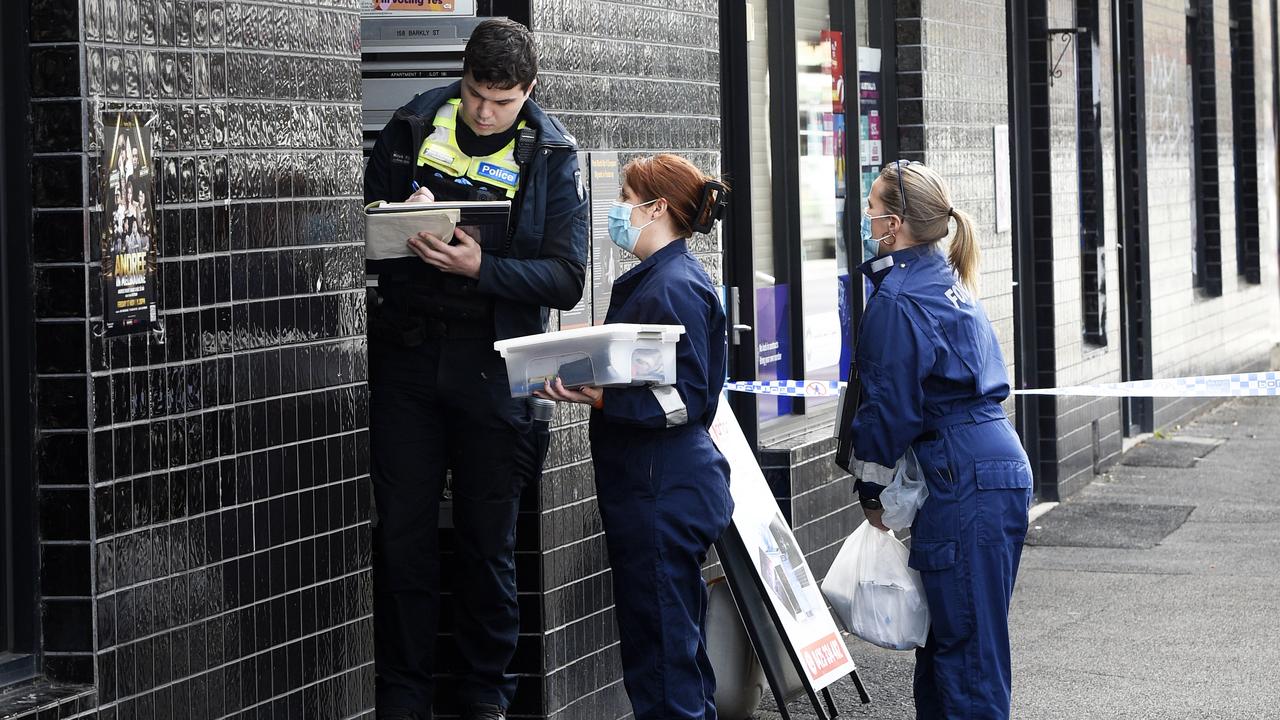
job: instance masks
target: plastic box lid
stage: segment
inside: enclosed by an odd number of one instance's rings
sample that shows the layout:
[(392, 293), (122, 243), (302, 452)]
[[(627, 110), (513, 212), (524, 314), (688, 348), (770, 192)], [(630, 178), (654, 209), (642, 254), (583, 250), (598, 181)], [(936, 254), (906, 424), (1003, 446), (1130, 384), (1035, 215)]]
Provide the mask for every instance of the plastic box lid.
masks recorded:
[(563, 343), (576, 344), (583, 340), (594, 340), (599, 339), (633, 341), (642, 339), (657, 340), (668, 343), (676, 343), (686, 330), (682, 325), (616, 323), (524, 336), (495, 342), (494, 348), (505, 358), (514, 353), (536, 349), (550, 350)]

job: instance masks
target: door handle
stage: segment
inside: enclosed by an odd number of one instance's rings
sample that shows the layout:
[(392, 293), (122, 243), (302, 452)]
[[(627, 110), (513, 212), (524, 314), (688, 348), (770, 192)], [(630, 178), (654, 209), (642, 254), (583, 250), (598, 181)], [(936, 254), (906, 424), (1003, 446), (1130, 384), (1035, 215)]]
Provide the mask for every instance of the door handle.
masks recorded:
[(752, 332), (753, 328), (749, 325), (740, 322), (739, 296), (738, 287), (730, 287), (728, 300), (729, 302), (730, 324), (730, 341), (732, 345), (738, 345), (742, 344), (742, 334)]

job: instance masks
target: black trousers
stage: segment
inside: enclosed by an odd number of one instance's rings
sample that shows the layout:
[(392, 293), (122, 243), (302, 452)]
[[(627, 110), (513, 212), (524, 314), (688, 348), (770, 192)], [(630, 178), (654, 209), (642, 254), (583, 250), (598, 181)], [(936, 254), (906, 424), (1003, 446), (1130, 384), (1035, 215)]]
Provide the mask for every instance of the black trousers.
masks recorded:
[(463, 703), (483, 702), (508, 707), (517, 681), (507, 670), (516, 648), (519, 627), (514, 556), (516, 519), (521, 488), (539, 475), (546, 449), (547, 423), (531, 421), (526, 399), (511, 399), (504, 362), (493, 348), (493, 339), (429, 339), (414, 348), (373, 339), (370, 350), (372, 480), (377, 518), (373, 533), (373, 556), (376, 695), (378, 712), (405, 708), (424, 718), (432, 718), (441, 579), (438, 515), (446, 471), (450, 471), (456, 543), (450, 569), (454, 611), (453, 631), (457, 646), (457, 693)]

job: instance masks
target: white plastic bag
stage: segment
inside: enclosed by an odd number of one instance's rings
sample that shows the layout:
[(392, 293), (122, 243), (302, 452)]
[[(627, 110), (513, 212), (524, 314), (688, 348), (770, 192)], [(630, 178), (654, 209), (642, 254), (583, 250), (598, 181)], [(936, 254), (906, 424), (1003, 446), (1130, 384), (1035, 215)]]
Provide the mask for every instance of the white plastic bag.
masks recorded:
[(918, 573), (907, 566), (908, 554), (906, 547), (889, 532), (882, 531), (864, 522), (847, 538), (820, 588), (847, 630), (872, 644), (893, 650), (907, 650), (925, 645), (930, 623), (928, 608)]
[(910, 446), (895, 466), (895, 475), (893, 480), (878, 497), (884, 507), (881, 520), (885, 526), (893, 530), (902, 530), (911, 526), (917, 511), (923, 504), (928, 495), (928, 490), (913, 449)]

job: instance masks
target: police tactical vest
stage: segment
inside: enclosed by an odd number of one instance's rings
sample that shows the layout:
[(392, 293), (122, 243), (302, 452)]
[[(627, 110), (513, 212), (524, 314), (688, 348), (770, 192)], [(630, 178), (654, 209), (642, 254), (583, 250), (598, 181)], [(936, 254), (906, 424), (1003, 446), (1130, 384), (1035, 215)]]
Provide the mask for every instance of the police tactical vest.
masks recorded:
[[(419, 149), (415, 176), (440, 200), (514, 200), (520, 187), (521, 166), (517, 159), (517, 146), (522, 133), (518, 132), (510, 142), (497, 152), (483, 157), (472, 157), (465, 154), (457, 143), (456, 132), (460, 99), (455, 98), (445, 102), (436, 112), (432, 130)], [(474, 280), (438, 271), (416, 262), (410, 263), (414, 269), (405, 276), (393, 271), (381, 274), (379, 293), (394, 306), (414, 314), (443, 320), (455, 329), (461, 324), (479, 324), (492, 329), (493, 297), (476, 291)], [(486, 254), (505, 255), (508, 228), (500, 226), (483, 226), (469, 229)], [(523, 129), (528, 124), (522, 119), (517, 127)]]
[[(472, 157), (465, 154), (458, 145), (456, 137), (457, 118), (460, 100), (455, 98), (447, 101), (436, 112), (433, 131), (423, 142), (419, 152), (417, 166), (433, 168), (452, 178), (459, 178), (489, 186), (508, 199), (514, 198), (519, 188), (521, 169), (515, 154), (518, 135), (505, 146), (494, 154), (482, 157)], [(527, 123), (521, 119), (517, 128), (524, 128)]]

